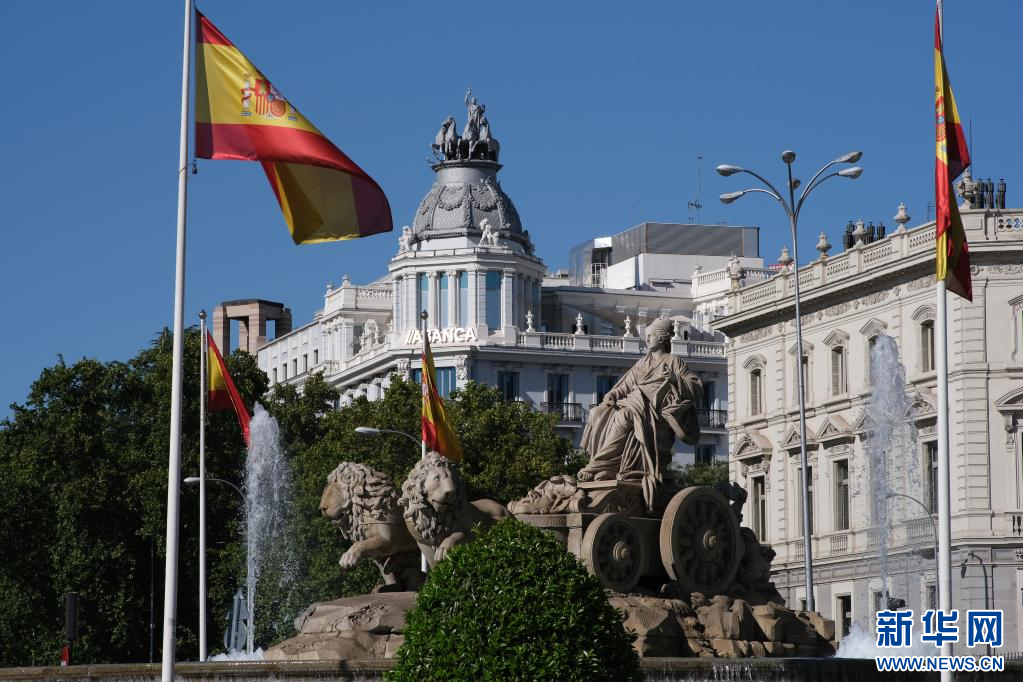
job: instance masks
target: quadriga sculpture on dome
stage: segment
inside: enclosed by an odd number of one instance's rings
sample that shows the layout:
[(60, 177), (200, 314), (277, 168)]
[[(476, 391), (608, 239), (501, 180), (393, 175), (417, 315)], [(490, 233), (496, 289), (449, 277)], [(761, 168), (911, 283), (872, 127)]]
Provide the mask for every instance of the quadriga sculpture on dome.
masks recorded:
[(417, 543), (408, 531), (398, 504), (399, 497), (391, 480), (384, 474), (360, 463), (342, 462), (328, 477), (319, 506), (321, 513), (335, 525), (344, 539), (354, 542), (338, 561), (342, 569), (351, 569), (364, 557), (369, 557), (376, 563), (384, 580), (384, 585), (376, 591), (414, 591), (419, 589), (425, 580), (420, 568), (420, 555)]
[(472, 540), (474, 527), (488, 528), (498, 521), (512, 516), (508, 509), (496, 502), (484, 499), (468, 502), (465, 484), (458, 471), (455, 463), (436, 452), (430, 452), (418, 462), (403, 484), (403, 493), (398, 503), (403, 510), (407, 528), (423, 552), (430, 566), (443, 559), (449, 548)]

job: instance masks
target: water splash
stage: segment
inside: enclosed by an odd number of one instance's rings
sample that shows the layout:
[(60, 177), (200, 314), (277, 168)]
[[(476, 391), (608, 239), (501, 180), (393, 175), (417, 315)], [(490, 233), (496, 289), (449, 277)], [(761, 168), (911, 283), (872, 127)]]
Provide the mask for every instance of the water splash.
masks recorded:
[(882, 648), (878, 646), (876, 637), (857, 623), (853, 623), (849, 634), (843, 638), (836, 653), (836, 657), (843, 658), (850, 658), (871, 659), (880, 656), (898, 657), (915, 656), (934, 656), (940, 654), (940, 649), (928, 642), (923, 642), (920, 638), (919, 628), (914, 629), (915, 638), (910, 648)]
[(287, 540), (292, 536), (288, 529), (292, 496), (292, 479), (289, 465), (285, 458), (277, 422), (260, 404), (256, 403), (250, 426), (251, 440), (246, 461), (245, 473), (247, 569), (247, 605), (249, 621), (247, 645), (248, 655), (254, 654), (255, 621), (255, 599), (260, 578), (276, 578), (283, 593), (294, 584), (293, 553), (289, 549)]
[(264, 660), (265, 656), (264, 649), (261, 647), (250, 653), (246, 651), (234, 650), (208, 657), (208, 661), (213, 662), (236, 661), (247, 661)]

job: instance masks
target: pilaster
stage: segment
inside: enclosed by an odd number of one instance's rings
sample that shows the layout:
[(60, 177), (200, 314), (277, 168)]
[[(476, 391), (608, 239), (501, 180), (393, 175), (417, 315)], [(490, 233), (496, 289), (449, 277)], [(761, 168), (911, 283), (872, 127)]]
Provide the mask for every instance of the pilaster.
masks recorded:
[(428, 305), (427, 310), (429, 315), (428, 324), (428, 328), (438, 328), (439, 324), (439, 273), (435, 271), (427, 272), (429, 286), (428, 291)]
[(449, 313), (448, 326), (453, 327), (457, 327), (459, 318), (458, 311), (458, 271), (451, 270), (446, 272), (448, 287), (448, 311)]

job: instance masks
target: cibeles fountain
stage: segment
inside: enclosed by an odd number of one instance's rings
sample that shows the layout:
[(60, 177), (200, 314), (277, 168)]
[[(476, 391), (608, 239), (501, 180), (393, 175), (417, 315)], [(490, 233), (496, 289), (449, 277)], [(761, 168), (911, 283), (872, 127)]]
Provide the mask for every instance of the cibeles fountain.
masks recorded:
[(419, 570), (420, 552), (431, 566), (444, 559), (449, 548), (472, 540), (473, 531), (512, 516), (554, 534), (605, 586), (610, 602), (624, 614), (625, 626), (638, 634), (634, 646), (643, 657), (821, 657), (835, 654), (834, 623), (816, 613), (789, 610), (769, 578), (774, 551), (760, 543), (752, 530), (741, 526), (746, 492), (736, 484), (680, 489), (667, 471), (675, 438), (693, 444), (700, 438), (695, 409), (703, 391), (699, 380), (670, 349), (671, 324), (659, 319), (646, 327), (647, 352), (592, 410), (582, 441), (590, 460), (577, 476), (560, 476), (541, 482), (523, 498), (505, 505), (489, 500), (468, 501), (457, 465), (434, 452), (427, 455), (410, 473), (399, 493), (387, 476), (358, 463), (342, 462), (328, 478), (319, 509), (352, 544), (339, 560), (344, 569), (367, 557), (377, 562), (383, 583), (373, 594), (311, 605), (295, 622), (299, 635), (267, 650), (267, 659), (289, 660), (387, 659), (401, 646), (404, 617), (425, 577)]

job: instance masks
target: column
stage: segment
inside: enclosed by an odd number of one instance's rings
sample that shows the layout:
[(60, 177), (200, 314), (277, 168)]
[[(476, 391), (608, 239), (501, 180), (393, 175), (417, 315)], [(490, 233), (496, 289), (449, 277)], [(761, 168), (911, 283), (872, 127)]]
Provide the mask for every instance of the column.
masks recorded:
[[(477, 282), (477, 303), (476, 312), (478, 324), (485, 324), (487, 319), (486, 316), (486, 287), (487, 269), (482, 269), (478, 271)], [(488, 330), (492, 333), (497, 330)]]
[(439, 273), (435, 271), (427, 272), (429, 285), (428, 292), (428, 305), (427, 310), (429, 315), (428, 324), (428, 328), (438, 328), (439, 318), (439, 280), (438, 282)]
[(418, 294), (418, 273), (414, 272), (410, 272), (406, 277), (406, 299), (407, 303), (406, 307), (404, 325), (404, 330), (418, 328), (421, 309)]
[(403, 295), (404, 291), (403, 287), (404, 281), (404, 275), (395, 275), (392, 287), (392, 319), (394, 331), (397, 336), (400, 336), (402, 329), (402, 316), (404, 309)]
[(467, 321), (469, 326), (474, 326), (481, 322), (478, 309), (479, 303), (478, 281), (480, 273), (476, 268), (468, 269), (468, 314)]
[(515, 279), (515, 270), (506, 268), (503, 272), (502, 291), (502, 327), (515, 326), (515, 308), (514, 301)]
[(448, 312), (449, 316), (448, 325), (454, 327), (458, 327), (458, 300), (459, 296), (458, 283), (458, 271), (450, 270), (446, 272), (448, 284)]

